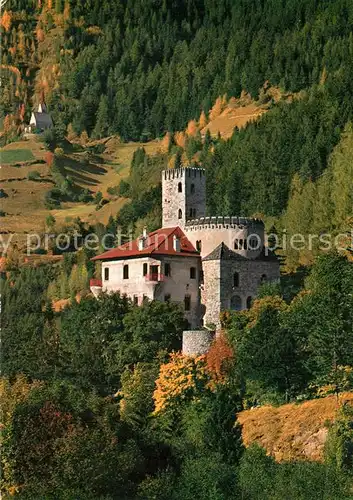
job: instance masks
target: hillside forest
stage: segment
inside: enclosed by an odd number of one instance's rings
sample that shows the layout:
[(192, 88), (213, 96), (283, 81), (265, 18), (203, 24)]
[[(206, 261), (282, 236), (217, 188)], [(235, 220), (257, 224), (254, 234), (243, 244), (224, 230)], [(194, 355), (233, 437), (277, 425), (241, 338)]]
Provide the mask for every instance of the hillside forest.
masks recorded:
[[(1, 312), (1, 494), (4, 499), (47, 500), (353, 500), (353, 280), (352, 247), (353, 197), (353, 3), (349, 0), (72, 0), (8, 0), (1, 10), (1, 38), (0, 153), (13, 157), (34, 106), (45, 100), (55, 126), (32, 140), (40, 152), (40, 171), (5, 181), (0, 197), (10, 199), (11, 181), (30, 186), (43, 186), (37, 201), (47, 218), (38, 222), (40, 235), (65, 233), (70, 243), (66, 251), (42, 245), (31, 261), (20, 244), (11, 246), (0, 262)], [(89, 279), (100, 277), (101, 268), (90, 259), (100, 252), (104, 233), (138, 236), (146, 226), (150, 232), (161, 226), (161, 170), (184, 166), (204, 167), (207, 172), (207, 214), (261, 217), (269, 234), (278, 235), (282, 276), (279, 284), (264, 283), (250, 309), (239, 312), (224, 311), (221, 316), (222, 330), (207, 354), (196, 358), (181, 355), (182, 333), (186, 326), (182, 309), (177, 304), (145, 301), (139, 308), (119, 292), (94, 298), (89, 291)], [(312, 413), (308, 419), (317, 422), (314, 435), (322, 440), (315, 456), (308, 453), (307, 427), (293, 422), (290, 433), (290, 453), (278, 460), (279, 419), (274, 418), (262, 436), (246, 437), (242, 416), (249, 411), (260, 429), (265, 408), (279, 409), (291, 403), (302, 412), (314, 401), (334, 401), (334, 414)], [(249, 105), (259, 110), (258, 116), (227, 134), (214, 131), (214, 120)], [(310, 235), (339, 237), (341, 249), (320, 248), (318, 238), (299, 249), (284, 245), (284, 238), (299, 233), (308, 241)], [(110, 161), (108, 189), (82, 187), (73, 173), (95, 168), (97, 179)], [(127, 175), (119, 177), (113, 155), (132, 143), (134, 150)], [(106, 205), (120, 207), (101, 223), (78, 215), (88, 205), (97, 214)], [(75, 234), (97, 234), (100, 244), (96, 251), (72, 244)], [(39, 159), (20, 149), (11, 169), (25, 169)], [(74, 216), (56, 219), (68, 206)], [(2, 221), (10, 220), (9, 214), (0, 209)]]

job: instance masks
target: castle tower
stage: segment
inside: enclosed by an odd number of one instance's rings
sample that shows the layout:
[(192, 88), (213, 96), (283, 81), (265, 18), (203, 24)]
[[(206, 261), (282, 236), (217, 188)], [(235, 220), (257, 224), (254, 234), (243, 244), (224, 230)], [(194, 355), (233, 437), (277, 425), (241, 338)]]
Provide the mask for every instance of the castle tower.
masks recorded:
[(186, 221), (204, 217), (206, 212), (206, 179), (205, 170), (200, 168), (180, 168), (166, 170), (162, 172), (162, 199), (163, 221), (163, 227), (185, 226)]

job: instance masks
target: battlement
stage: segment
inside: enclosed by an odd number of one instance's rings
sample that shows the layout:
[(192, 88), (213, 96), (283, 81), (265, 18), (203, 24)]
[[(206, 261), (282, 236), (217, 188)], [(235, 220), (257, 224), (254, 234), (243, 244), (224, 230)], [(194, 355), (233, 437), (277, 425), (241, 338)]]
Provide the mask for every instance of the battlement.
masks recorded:
[(198, 219), (187, 220), (185, 224), (185, 231), (190, 231), (202, 229), (235, 229), (264, 228), (264, 223), (261, 219), (240, 217), (220, 216), (216, 216), (214, 217), (202, 217)]
[(200, 177), (200, 178), (206, 175), (205, 169), (192, 167), (184, 167), (186, 168), (182, 168), (170, 169), (162, 171), (162, 178), (164, 178), (164, 180), (171, 180), (186, 177), (194, 177), (192, 178)]

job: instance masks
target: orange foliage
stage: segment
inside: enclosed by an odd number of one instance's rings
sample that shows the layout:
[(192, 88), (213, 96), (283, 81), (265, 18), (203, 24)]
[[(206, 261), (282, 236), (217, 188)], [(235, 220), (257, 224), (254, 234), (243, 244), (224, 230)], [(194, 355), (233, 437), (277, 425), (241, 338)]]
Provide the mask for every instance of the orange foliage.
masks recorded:
[(176, 132), (174, 138), (176, 145), (184, 149), (186, 144), (186, 137), (184, 132)]
[(215, 381), (220, 383), (224, 382), (229, 368), (230, 363), (234, 356), (234, 353), (232, 348), (229, 344), (223, 333), (216, 337), (216, 338), (212, 344), (210, 349), (206, 356), (206, 363), (208, 371)]
[(70, 6), (69, 2), (65, 2), (64, 10), (63, 15), (65, 21), (69, 20), (70, 16)]
[(46, 162), (49, 167), (52, 165), (54, 158), (54, 154), (51, 152), (49, 151), (45, 153), (45, 160)]
[(191, 400), (204, 391), (209, 381), (206, 368), (204, 356), (196, 357), (188, 357), (178, 353), (171, 354), (169, 363), (161, 365), (159, 376), (156, 382), (156, 388), (153, 395), (155, 406), (154, 414), (157, 414), (175, 405), (179, 406), (182, 401)]
[(214, 120), (216, 118), (222, 113), (223, 109), (223, 104), (221, 96), (216, 99), (216, 101), (209, 114), (209, 116), (210, 120)]
[(47, 5), (48, 9), (52, 9), (52, 0), (47, 0)]
[(194, 119), (189, 121), (188, 126), (186, 132), (187, 135), (190, 136), (195, 136), (198, 130), (198, 128), (195, 120)]
[(5, 29), (6, 32), (9, 32), (11, 27), (12, 19), (12, 13), (5, 10), (1, 18), (1, 23), (0, 21), (1, 26)]
[(160, 148), (162, 152), (166, 152), (168, 151), (171, 139), (171, 133), (169, 132), (168, 131), (162, 140), (160, 144)]
[(202, 111), (200, 115), (199, 122), (199, 128), (202, 129), (206, 126), (208, 122), (207, 117), (204, 111)]
[(249, 318), (250, 321), (249, 326), (250, 327), (254, 326), (259, 318), (259, 317), (264, 310), (268, 308), (276, 309), (279, 311), (285, 311), (288, 307), (284, 300), (279, 296), (267, 296), (260, 299), (256, 299), (253, 304), (250, 310), (245, 312)]
[(24, 120), (25, 114), (25, 105), (23, 104), (21, 104), (19, 108), (19, 117), (21, 122), (25, 121)]

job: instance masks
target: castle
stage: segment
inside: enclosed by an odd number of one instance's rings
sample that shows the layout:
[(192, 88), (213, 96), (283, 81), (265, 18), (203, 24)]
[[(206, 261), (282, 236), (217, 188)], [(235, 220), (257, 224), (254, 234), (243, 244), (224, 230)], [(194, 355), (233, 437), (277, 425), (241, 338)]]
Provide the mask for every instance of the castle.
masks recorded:
[(260, 285), (266, 281), (277, 281), (280, 276), (279, 260), (265, 246), (264, 224), (261, 220), (238, 217), (206, 217), (206, 171), (200, 168), (179, 168), (162, 171), (162, 192), (163, 228), (149, 234), (145, 232), (138, 239), (106, 252), (92, 259), (102, 261), (102, 280), (91, 280), (91, 290), (96, 296), (102, 291), (112, 292), (117, 290), (130, 297), (135, 304), (141, 304), (146, 297), (151, 300), (170, 301), (182, 304), (190, 329), (196, 332), (202, 325), (217, 329), (220, 325), (220, 312), (227, 310), (242, 310), (250, 307), (252, 301), (256, 296)]

